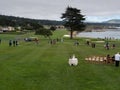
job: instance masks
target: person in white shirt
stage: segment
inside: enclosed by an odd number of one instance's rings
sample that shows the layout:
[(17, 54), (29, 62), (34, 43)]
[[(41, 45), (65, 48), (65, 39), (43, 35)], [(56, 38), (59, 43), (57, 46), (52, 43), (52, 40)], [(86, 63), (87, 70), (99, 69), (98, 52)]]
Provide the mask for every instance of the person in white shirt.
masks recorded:
[(120, 58), (120, 54), (118, 53), (116, 54), (115, 55), (115, 66), (118, 67), (119, 65)]

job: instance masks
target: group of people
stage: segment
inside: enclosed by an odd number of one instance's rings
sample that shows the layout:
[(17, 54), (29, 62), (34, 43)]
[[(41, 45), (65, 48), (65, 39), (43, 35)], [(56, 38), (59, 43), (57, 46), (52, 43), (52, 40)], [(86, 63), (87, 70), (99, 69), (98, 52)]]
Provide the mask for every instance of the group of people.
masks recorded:
[[(107, 56), (107, 63), (110, 63), (109, 59), (110, 61), (111, 59), (113, 63), (115, 60), (115, 66), (118, 67), (119, 67), (120, 57), (119, 51), (118, 53), (117, 53), (111, 58), (109, 54)], [(68, 62), (70, 66), (76, 66), (78, 64), (78, 60), (75, 56), (74, 53), (72, 57), (70, 55), (69, 61)]]
[[(106, 42), (104, 46), (105, 49), (109, 50), (110, 48), (115, 49), (116, 45), (114, 44), (113, 44), (110, 46), (109, 42)], [(96, 47), (96, 44), (94, 42), (86, 41), (86, 43), (88, 46), (91, 45), (93, 49), (94, 48)]]
[(96, 46), (97, 45), (93, 42), (91, 43), (90, 41), (86, 41), (87, 46), (88, 45), (91, 45), (92, 48), (95, 48)]
[(78, 46), (79, 44), (80, 43), (76, 40), (74, 43), (75, 46)]
[(18, 46), (18, 41), (16, 40), (11, 41), (13, 40), (9, 40), (9, 46), (15, 46), (13, 47)]
[(51, 43), (49, 44), (54, 45), (58, 42), (63, 42), (63, 38), (59, 39), (61, 38), (57, 38), (55, 39), (49, 39), (48, 43)]
[[(110, 49), (110, 46), (108, 42), (105, 42), (107, 43), (103, 46), (108, 50)], [(115, 49), (116, 45), (114, 44), (112, 44), (112, 49)]]
[(113, 63), (115, 60), (115, 56), (112, 56), (112, 58), (109, 54), (105, 57), (107, 57), (107, 59), (106, 63)]
[(109, 53), (107, 56), (107, 63), (108, 63), (112, 62), (110, 61), (115, 62), (115, 66), (118, 67), (119, 67), (120, 57), (119, 51), (118, 53), (117, 53), (112, 57), (110, 57)]

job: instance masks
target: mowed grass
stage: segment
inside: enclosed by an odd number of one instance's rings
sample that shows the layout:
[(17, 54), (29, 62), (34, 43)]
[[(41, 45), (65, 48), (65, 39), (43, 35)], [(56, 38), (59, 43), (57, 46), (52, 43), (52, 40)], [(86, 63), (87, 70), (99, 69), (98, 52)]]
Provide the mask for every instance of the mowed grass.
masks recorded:
[[(54, 45), (52, 45), (48, 43), (48, 39), (41, 36), (37, 36), (40, 38), (40, 42), (37, 46), (34, 42), (25, 42), (22, 40), (23, 38), (24, 37), (30, 36), (32, 34), (18, 35), (5, 35), (1, 34), (0, 37), (2, 40), (2, 42), (0, 46), (0, 90), (120, 90), (120, 67), (116, 67), (114, 66), (116, 65), (112, 64), (90, 63), (85, 61), (85, 57), (96, 55), (103, 56), (107, 56), (105, 55), (110, 54), (111, 56), (120, 51), (120, 42), (119, 40), (115, 41), (110, 41), (111, 46), (114, 42), (116, 44), (116, 48), (114, 49), (107, 50), (103, 47), (104, 43), (96, 43), (96, 48), (90, 48), (92, 47), (85, 44), (86, 40), (85, 38), (78, 38), (71, 40), (68, 38), (64, 38), (64, 42), (58, 42)], [(73, 54), (75, 54), (79, 61), (79, 62), (78, 66), (74, 67), (72, 67), (68, 65), (68, 58)], [(11, 39), (13, 39), (17, 37), (22, 38), (19, 42), (20, 42), (20, 45), (16, 47), (9, 47), (8, 42)], [(68, 32), (61, 30), (57, 31), (56, 31), (52, 37), (52, 39), (60, 38), (63, 34)], [(79, 46), (74, 46), (74, 40), (78, 40), (80, 44)], [(97, 39), (91, 39), (94, 41)]]

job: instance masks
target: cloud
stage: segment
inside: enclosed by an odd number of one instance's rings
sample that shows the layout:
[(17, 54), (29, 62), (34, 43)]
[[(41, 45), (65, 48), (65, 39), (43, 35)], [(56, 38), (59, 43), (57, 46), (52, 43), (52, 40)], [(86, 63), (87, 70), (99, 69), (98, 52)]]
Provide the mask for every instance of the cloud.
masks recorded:
[(10, 15), (24, 17), (39, 19), (49, 19), (62, 20), (60, 19), (62, 12), (63, 14), (65, 10), (68, 5), (74, 7), (75, 7), (81, 10), (82, 14), (85, 15), (87, 20), (89, 21), (93, 20), (94, 21), (101, 21), (113, 18), (120, 18), (119, 16), (120, 14), (120, 9), (119, 5), (120, 1), (118, 0), (8, 0), (1, 0), (0, 3), (0, 14)]

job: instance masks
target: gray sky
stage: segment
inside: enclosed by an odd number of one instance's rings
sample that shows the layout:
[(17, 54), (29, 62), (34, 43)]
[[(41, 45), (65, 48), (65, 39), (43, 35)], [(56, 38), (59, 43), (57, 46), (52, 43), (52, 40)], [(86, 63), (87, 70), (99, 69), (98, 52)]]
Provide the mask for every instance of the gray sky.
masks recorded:
[(66, 8), (68, 5), (76, 8), (80, 9), (83, 15), (85, 15), (86, 19), (86, 21), (91, 21), (98, 22), (105, 21), (111, 19), (120, 19), (120, 0), (0, 0), (0, 14), (7, 15), (17, 16), (29, 18), (38, 19), (44, 19), (57, 20), (61, 20), (60, 18), (62, 13), (64, 13)]

